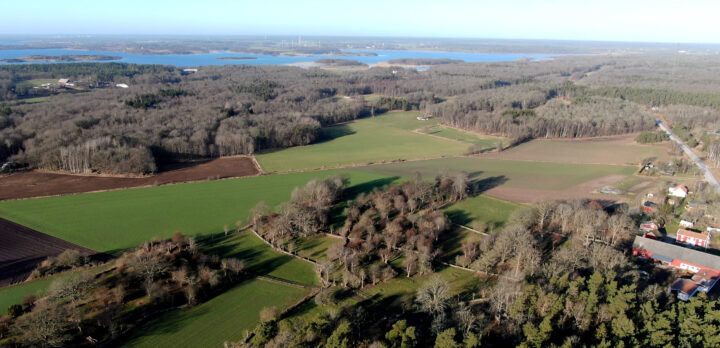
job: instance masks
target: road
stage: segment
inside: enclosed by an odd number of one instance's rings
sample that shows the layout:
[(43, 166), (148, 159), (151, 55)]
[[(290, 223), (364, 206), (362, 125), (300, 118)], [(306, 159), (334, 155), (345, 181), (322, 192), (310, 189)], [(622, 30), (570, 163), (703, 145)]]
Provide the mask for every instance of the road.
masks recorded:
[(693, 160), (703, 173), (706, 181), (715, 187), (716, 191), (720, 193), (720, 184), (708, 167), (683, 141), (673, 134), (668, 127), (664, 125), (660, 119), (655, 122), (657, 122), (658, 127), (667, 133), (671, 140), (677, 143), (680, 148)]

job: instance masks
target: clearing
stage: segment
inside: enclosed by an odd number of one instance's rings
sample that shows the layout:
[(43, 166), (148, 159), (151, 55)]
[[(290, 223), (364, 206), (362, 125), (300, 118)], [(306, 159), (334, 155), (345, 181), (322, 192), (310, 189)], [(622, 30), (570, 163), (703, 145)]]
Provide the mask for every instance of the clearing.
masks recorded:
[(258, 202), (263, 200), (272, 207), (289, 199), (291, 191), (296, 187), (302, 186), (310, 180), (348, 172), (351, 185), (348, 194), (370, 190), (374, 187), (387, 184), (396, 179), (379, 174), (334, 170), (265, 176), (130, 189), (0, 202), (0, 216), (28, 227), (100, 252), (115, 253), (124, 249), (135, 247), (154, 237), (169, 238), (175, 230), (190, 236), (222, 233), (224, 224), (233, 229), (237, 221), (245, 221), (250, 209)]
[(259, 171), (251, 157), (235, 156), (215, 159), (199, 164), (182, 168), (172, 168), (153, 176), (134, 178), (91, 175), (76, 175), (44, 172), (38, 171), (23, 172), (4, 176), (0, 176), (0, 200), (26, 198), (118, 189), (215, 179), (256, 175)]
[(636, 134), (628, 135), (577, 140), (552, 140), (538, 139), (527, 142), (506, 150), (500, 153), (491, 153), (483, 154), (482, 157), (516, 160), (584, 163), (626, 165), (633, 165), (638, 166), (642, 159), (653, 157), (664, 160), (669, 158), (667, 143), (655, 145), (639, 144), (634, 141)]
[(259, 312), (266, 307), (276, 307), (280, 310), (288, 307), (297, 302), (311, 291), (307, 289), (280, 283), (256, 278), (251, 280), (245, 281), (234, 288), (206, 302), (191, 308), (167, 313), (145, 324), (139, 329), (134, 331), (131, 337), (122, 345), (129, 347), (221, 347), (225, 341), (238, 341), (245, 337), (245, 332), (253, 329), (259, 321)]
[(491, 229), (503, 227), (505, 223), (514, 210), (522, 207), (521, 205), (485, 195), (481, 194), (450, 205), (443, 209), (453, 223), (464, 225), (474, 228), (480, 228), (485, 227)]
[(348, 123), (324, 128), (327, 140), (313, 144), (257, 154), (256, 157), (262, 168), (268, 172), (276, 172), (333, 167), (408, 159), (438, 157), (448, 155), (458, 155), (464, 153), (470, 144), (421, 134), (413, 130), (423, 127), (436, 124), (438, 120), (417, 121), (418, 112), (390, 112), (373, 117), (358, 120)]

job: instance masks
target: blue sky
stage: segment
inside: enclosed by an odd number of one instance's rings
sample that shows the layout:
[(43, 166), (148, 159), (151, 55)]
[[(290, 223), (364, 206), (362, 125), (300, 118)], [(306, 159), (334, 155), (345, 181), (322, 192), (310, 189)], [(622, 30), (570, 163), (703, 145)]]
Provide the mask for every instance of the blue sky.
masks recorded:
[(114, 0), (0, 0), (0, 35), (33, 34), (125, 34), (274, 35), (393, 36), (550, 39), (720, 43), (720, 0), (607, 0), (603, 1), (565, 0), (440, 0), (430, 1), (418, 0), (300, 1), (278, 0), (239, 1), (217, 0)]

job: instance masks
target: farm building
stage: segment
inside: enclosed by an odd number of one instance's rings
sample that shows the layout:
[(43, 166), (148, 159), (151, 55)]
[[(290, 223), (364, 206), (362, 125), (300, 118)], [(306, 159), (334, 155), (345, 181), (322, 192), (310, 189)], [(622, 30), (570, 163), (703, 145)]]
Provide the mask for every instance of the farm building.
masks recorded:
[(58, 80), (58, 85), (63, 86), (68, 85), (69, 81), (69, 79), (65, 78), (61, 79)]
[(128, 85), (123, 83), (118, 83), (120, 84), (116, 84), (116, 87), (123, 88), (129, 88), (129, 86)]
[(678, 269), (694, 273), (691, 279), (681, 278), (671, 285), (670, 290), (678, 293), (678, 298), (682, 300), (687, 300), (699, 291), (708, 292), (713, 288), (720, 276), (720, 256), (717, 256), (692, 249), (640, 236), (636, 236), (633, 245), (633, 255), (663, 263)]
[(683, 220), (682, 219), (679, 223), (680, 226), (686, 228), (692, 228), (694, 227), (694, 223), (689, 221)]
[(684, 229), (678, 229), (677, 234), (676, 241), (679, 243), (683, 243), (691, 246), (704, 247), (708, 247), (710, 244), (710, 233), (706, 231), (704, 232), (696, 232)]
[(686, 198), (688, 194), (688, 189), (686, 186), (682, 185), (678, 185), (678, 186), (668, 188), (668, 192), (669, 196), (671, 196), (681, 198)]
[(651, 221), (647, 221), (640, 224), (640, 229), (645, 232), (651, 232), (658, 231), (659, 227), (657, 224)]

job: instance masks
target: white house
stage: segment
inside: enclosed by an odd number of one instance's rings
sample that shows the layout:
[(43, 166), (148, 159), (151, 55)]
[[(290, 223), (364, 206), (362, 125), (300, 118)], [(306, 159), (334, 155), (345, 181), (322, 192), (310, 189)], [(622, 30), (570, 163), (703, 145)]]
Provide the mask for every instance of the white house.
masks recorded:
[(128, 85), (123, 83), (118, 83), (120, 84), (116, 84), (116, 87), (123, 88), (129, 88), (129, 86)]
[(678, 186), (668, 188), (668, 192), (669, 196), (671, 196), (681, 198), (686, 198), (688, 194), (688, 189), (686, 186), (682, 185), (678, 185)]
[(686, 228), (692, 228), (694, 227), (694, 223), (689, 221), (683, 220), (682, 219), (679, 223), (680, 226)]

